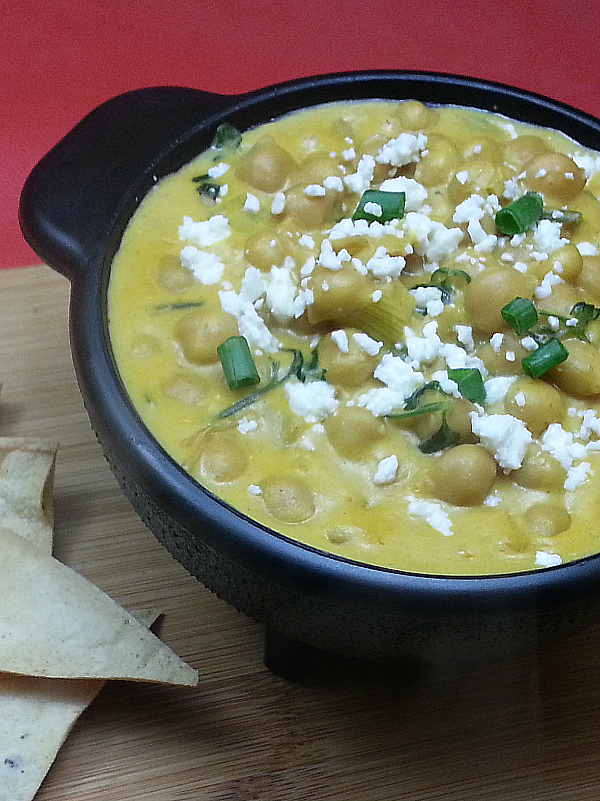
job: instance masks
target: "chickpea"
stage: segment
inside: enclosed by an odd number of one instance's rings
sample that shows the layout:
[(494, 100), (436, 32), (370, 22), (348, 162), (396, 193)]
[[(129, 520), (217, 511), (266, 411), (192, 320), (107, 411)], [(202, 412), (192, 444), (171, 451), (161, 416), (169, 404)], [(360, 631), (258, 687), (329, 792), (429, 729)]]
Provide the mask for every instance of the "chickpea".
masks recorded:
[(341, 408), (339, 412), (327, 418), (324, 424), (329, 441), (340, 455), (351, 460), (359, 460), (373, 447), (383, 434), (385, 426), (383, 421), (374, 416), (369, 410), (354, 406), (346, 406)]
[(457, 205), (472, 194), (476, 193), (484, 195), (495, 194), (499, 196), (504, 189), (503, 177), (500, 169), (493, 162), (483, 159), (474, 159), (465, 165), (464, 169), (460, 169), (452, 177), (448, 185), (448, 197), (453, 204)]
[(259, 483), (262, 490), (262, 498), (269, 513), (278, 520), (289, 523), (300, 523), (312, 517), (316, 510), (314, 494), (299, 476), (272, 476)]
[(600, 394), (600, 351), (592, 345), (578, 339), (570, 339), (564, 342), (570, 354), (565, 361), (548, 371), (545, 377), (566, 393), (576, 398), (584, 399)]
[(573, 306), (581, 299), (580, 293), (576, 287), (569, 283), (563, 282), (553, 286), (551, 294), (546, 298), (537, 302), (537, 306), (544, 311), (568, 317)]
[(507, 163), (517, 171), (520, 172), (527, 163), (540, 156), (550, 153), (550, 148), (546, 142), (538, 136), (526, 134), (510, 140), (504, 146), (504, 158)]
[(557, 389), (542, 381), (533, 379), (523, 376), (515, 381), (510, 387), (504, 401), (505, 412), (522, 420), (535, 437), (542, 433), (551, 423), (560, 421), (563, 410), (563, 399), (561, 394)]
[(294, 183), (306, 185), (315, 183), (320, 185), (325, 178), (336, 175), (341, 177), (338, 160), (331, 157), (328, 153), (317, 152), (308, 156), (302, 163), (294, 174), (293, 179)]
[(230, 482), (240, 477), (248, 465), (248, 455), (245, 448), (240, 441), (236, 431), (223, 431), (215, 434), (209, 439), (201, 457), (201, 468), (202, 474), (208, 476), (214, 480), (223, 483)]
[(325, 368), (328, 382), (346, 388), (352, 388), (361, 386), (371, 377), (379, 361), (378, 357), (371, 356), (353, 339), (352, 334), (357, 333), (359, 329), (343, 329), (348, 339), (348, 353), (343, 352), (333, 339), (329, 336), (323, 337), (320, 344), (319, 356), (321, 365)]
[(275, 192), (283, 188), (295, 166), (294, 161), (290, 154), (278, 145), (269, 135), (263, 137), (246, 153), (238, 161), (237, 173), (240, 179), (258, 189), (268, 192)]
[(283, 215), (286, 220), (290, 220), (301, 230), (310, 231), (332, 223), (335, 217), (336, 211), (340, 206), (341, 201), (337, 192), (328, 192), (323, 196), (309, 196), (304, 191), (305, 185), (299, 185), (286, 190), (286, 200)]
[(182, 265), (178, 256), (174, 255), (166, 255), (160, 260), (157, 272), (157, 281), (163, 288), (170, 292), (176, 293), (184, 290), (190, 287), (194, 280), (191, 271)]
[(566, 471), (558, 461), (547, 452), (542, 450), (536, 443), (530, 443), (520, 468), (511, 472), (510, 476), (513, 481), (523, 487), (546, 492), (557, 491), (562, 488), (567, 477)]
[(540, 537), (552, 537), (568, 529), (571, 524), (571, 517), (564, 507), (556, 503), (546, 502), (541, 502), (534, 504), (527, 509), (524, 516), (527, 524), (536, 535)]
[(192, 312), (181, 317), (175, 327), (175, 337), (182, 350), (187, 361), (196, 364), (210, 364), (218, 361), (217, 347), (226, 339), (239, 333), (237, 323), (233, 316), (216, 307), (211, 308), (207, 307)]
[(314, 301), (308, 308), (308, 317), (311, 323), (315, 324), (324, 321), (332, 321), (341, 324), (346, 322), (349, 314), (370, 301), (372, 290), (361, 275), (352, 267), (344, 265), (340, 270), (332, 270), (321, 267), (315, 268), (312, 273), (309, 285), (314, 294)]
[(560, 276), (566, 282), (575, 283), (580, 275), (583, 265), (583, 259), (577, 248), (574, 244), (570, 243), (559, 248), (551, 253), (548, 259), (535, 263), (530, 266), (529, 271), (534, 273), (540, 280), (550, 271), (554, 272)]
[(350, 543), (363, 545), (368, 544), (369, 540), (366, 530), (362, 526), (349, 525), (345, 526), (339, 526), (328, 530), (325, 534), (326, 538), (331, 542), (337, 545), (346, 544)]
[(413, 100), (408, 100), (401, 103), (398, 108), (397, 116), (403, 129), (409, 131), (415, 131), (422, 130), (433, 122), (436, 114), (435, 110), (426, 106), (421, 102)]
[(463, 147), (462, 158), (469, 160), (478, 161), (482, 160), (498, 164), (501, 160), (500, 144), (491, 139), (484, 136), (479, 135), (467, 141)]
[(441, 456), (432, 458), (430, 473), (433, 483), (435, 495), (442, 500), (455, 505), (464, 506), (479, 505), (489, 493), (496, 475), (496, 464), (492, 456), (482, 446), (474, 444), (462, 444), (444, 452)]
[(600, 256), (596, 255), (592, 256), (582, 256), (582, 269), (577, 279), (577, 285), (581, 288), (596, 302), (600, 302)]
[(141, 333), (135, 337), (131, 344), (131, 354), (134, 358), (138, 358), (142, 359), (150, 357), (160, 351), (161, 347), (160, 341), (156, 338), (148, 334)]
[(528, 189), (538, 192), (551, 199), (561, 203), (567, 202), (574, 199), (583, 190), (586, 179), (584, 171), (576, 165), (570, 157), (559, 153), (549, 153), (535, 158), (527, 164), (524, 182)]
[(582, 192), (574, 199), (569, 204), (569, 209), (580, 212), (582, 216), (578, 223), (570, 225), (563, 225), (563, 230), (569, 231), (573, 237), (576, 237), (578, 241), (594, 240), (597, 236), (600, 226), (600, 202), (593, 193), (587, 190)]
[(492, 334), (506, 329), (507, 325), (501, 315), (501, 308), (516, 297), (530, 297), (532, 292), (532, 278), (515, 270), (498, 269), (494, 270), (489, 268), (475, 276), (465, 290), (465, 309), (469, 320), (476, 329), (484, 334)]
[(205, 398), (208, 393), (205, 384), (200, 377), (193, 374), (182, 373), (171, 376), (163, 385), (163, 392), (168, 396), (184, 404), (193, 406), (200, 405), (204, 402)]
[(269, 270), (274, 265), (281, 265), (288, 254), (288, 250), (280, 237), (272, 232), (264, 230), (257, 233), (248, 238), (246, 245), (244, 254), (247, 261), (252, 265), (262, 270)]
[(491, 375), (519, 375), (523, 373), (522, 368), (521, 361), (530, 352), (525, 349), (521, 343), (521, 339), (512, 331), (507, 331), (503, 333), (502, 343), (495, 349), (489, 341), (478, 349), (478, 355), (484, 362), (486, 368)]
[(453, 171), (457, 167), (459, 159), (457, 148), (447, 138), (439, 134), (432, 134), (428, 137), (427, 148), (428, 152), (417, 164), (414, 174), (415, 180), (427, 187), (431, 187), (447, 183)]
[[(475, 411), (475, 405), (465, 398), (456, 399), (446, 414), (446, 422), (449, 428), (459, 434), (461, 443), (476, 443), (477, 439), (472, 432), (470, 412)], [(414, 429), (421, 440), (426, 440), (438, 431), (443, 421), (442, 413), (435, 413), (414, 418)], [(439, 400), (439, 394), (433, 392), (431, 398), (427, 397), (422, 400), (425, 402)]]

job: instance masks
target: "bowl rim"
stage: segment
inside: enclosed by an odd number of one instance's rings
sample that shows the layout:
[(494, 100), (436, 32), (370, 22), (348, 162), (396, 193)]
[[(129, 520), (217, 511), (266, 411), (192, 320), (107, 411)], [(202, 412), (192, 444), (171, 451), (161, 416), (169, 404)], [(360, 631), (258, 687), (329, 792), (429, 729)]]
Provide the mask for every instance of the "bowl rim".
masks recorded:
[[(355, 561), (302, 543), (250, 519), (205, 488), (170, 457), (146, 427), (125, 393), (109, 342), (106, 297), (115, 240), (123, 233), (113, 228), (103, 253), (94, 254), (87, 269), (73, 280), (71, 306), (72, 343), (77, 370), (88, 412), (101, 430), (110, 430), (119, 444), (122, 456), (132, 458), (134, 478), (150, 493), (161, 509), (191, 530), (199, 510), (205, 519), (203, 540), (216, 549), (226, 551), (233, 560), (248, 562), (280, 582), (284, 570), (286, 582), (329, 597), (333, 582), (348, 599), (358, 590), (362, 608), (367, 594), (377, 606), (383, 597), (404, 596), (416, 609), (431, 605), (432, 598), (466, 609), (485, 597), (490, 603), (489, 612), (494, 613), (494, 604), (510, 604), (525, 598), (533, 606), (560, 598), (575, 585), (588, 592), (600, 577), (600, 552), (553, 567), (488, 575), (443, 575), (420, 573)], [(336, 87), (348, 89), (377, 83), (388, 90), (409, 84), (473, 92), (478, 100), (485, 95), (524, 105), (524, 111), (544, 110), (594, 132), (600, 148), (600, 120), (561, 102), (504, 84), (447, 73), (384, 70), (335, 73), (292, 80), (226, 98), (224, 108), (165, 147), (123, 199), (118, 219), (130, 218), (129, 208), (147, 193), (139, 188), (154, 183), (150, 178), (172, 164), (201, 135), (221, 121), (238, 119), (241, 115), (258, 112), (298, 97)]]

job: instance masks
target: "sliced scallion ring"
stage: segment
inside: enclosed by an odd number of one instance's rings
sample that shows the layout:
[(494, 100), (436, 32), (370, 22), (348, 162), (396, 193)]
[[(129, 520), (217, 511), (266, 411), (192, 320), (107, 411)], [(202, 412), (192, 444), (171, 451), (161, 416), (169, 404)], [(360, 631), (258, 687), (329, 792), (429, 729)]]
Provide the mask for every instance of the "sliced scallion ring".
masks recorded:
[(256, 384), (260, 382), (260, 377), (255, 365), (247, 340), (242, 336), (234, 336), (227, 339), (217, 347), (217, 352), (220, 359), (227, 382), (230, 389), (237, 389), (242, 387)]
[(524, 195), (510, 203), (505, 207), (497, 212), (495, 216), (495, 221), (498, 228), (502, 233), (509, 236), (524, 233), (533, 225), (541, 219), (543, 211), (543, 200), (541, 195), (535, 192), (529, 191)]
[(501, 314), (504, 319), (515, 331), (518, 336), (520, 336), (531, 329), (538, 321), (538, 313), (532, 301), (526, 298), (516, 297), (501, 309)]
[[(404, 215), (405, 202), (406, 196), (404, 192), (390, 192), (379, 190), (366, 190), (363, 194), (353, 215), (351, 220), (366, 220), (369, 222), (377, 221), (382, 223), (397, 219), (401, 219)], [(379, 209), (381, 213), (373, 213)]]
[(549, 370), (566, 360), (569, 354), (567, 349), (561, 341), (555, 338), (548, 340), (535, 350), (522, 359), (522, 366), (525, 373), (532, 378), (536, 379), (543, 375)]

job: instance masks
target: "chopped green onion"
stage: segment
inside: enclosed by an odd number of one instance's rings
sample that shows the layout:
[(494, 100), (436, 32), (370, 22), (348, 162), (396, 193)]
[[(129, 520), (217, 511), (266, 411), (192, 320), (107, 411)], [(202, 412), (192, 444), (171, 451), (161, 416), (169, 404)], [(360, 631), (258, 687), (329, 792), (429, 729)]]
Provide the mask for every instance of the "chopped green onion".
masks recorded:
[(220, 185), (209, 180), (208, 174), (197, 176), (193, 176), (192, 181), (198, 184), (196, 188), (200, 196), (209, 200), (214, 201), (218, 198), (221, 189)]
[(220, 150), (231, 150), (235, 149), (240, 145), (242, 138), (242, 134), (233, 126), (227, 123), (223, 123), (217, 127), (211, 146), (213, 149)]
[(226, 340), (217, 347), (217, 352), (219, 356), (228, 385), (230, 389), (237, 389), (242, 387), (259, 383), (260, 377), (256, 368), (247, 340), (241, 336), (233, 336)]
[(163, 312), (169, 312), (202, 307), (205, 303), (202, 301), (180, 301), (182, 302), (165, 303), (154, 306), (153, 311), (162, 313)]
[[(369, 222), (377, 221), (382, 223), (401, 218), (404, 216), (405, 201), (406, 196), (404, 192), (390, 192), (379, 190), (365, 190), (353, 215), (351, 220), (366, 220)], [(374, 207), (365, 209), (366, 204), (374, 204)], [(374, 213), (380, 209), (381, 213)]]
[(432, 436), (420, 443), (419, 450), (424, 454), (435, 453), (441, 451), (459, 444), (460, 440), (460, 434), (449, 427), (446, 421), (445, 413), (444, 415), (441, 426)]
[(457, 383), (459, 391), (463, 397), (472, 402), (481, 405), (485, 404), (485, 390), (482, 377), (480, 371), (476, 368), (451, 368), (447, 370), (449, 378)]
[(386, 419), (398, 420), (410, 418), (427, 414), (433, 414), (439, 412), (447, 412), (453, 405), (453, 400), (446, 400), (422, 404), (422, 405), (410, 408), (405, 407), (403, 411), (391, 413), (386, 415)]
[(582, 213), (580, 212), (568, 209), (544, 209), (541, 216), (541, 219), (545, 219), (557, 222), (566, 225), (578, 224), (582, 218)]
[(543, 210), (543, 200), (541, 195), (535, 192), (529, 191), (524, 195), (510, 203), (505, 207), (496, 213), (495, 218), (496, 225), (503, 234), (511, 236), (526, 232), (530, 227), (541, 219)]
[(538, 321), (538, 314), (532, 301), (524, 298), (516, 297), (501, 309), (501, 314), (504, 319), (515, 331), (518, 336), (522, 335), (533, 327)]
[(449, 280), (450, 278), (459, 277), (463, 279), (468, 285), (471, 281), (471, 276), (465, 270), (454, 268), (438, 267), (433, 273), (431, 277), (432, 284), (436, 285), (438, 283), (443, 284), (446, 282), (452, 284)]
[(538, 378), (543, 375), (549, 370), (566, 360), (569, 354), (567, 349), (561, 341), (553, 337), (543, 344), (536, 350), (532, 352), (522, 359), (522, 366), (525, 373), (534, 379)]

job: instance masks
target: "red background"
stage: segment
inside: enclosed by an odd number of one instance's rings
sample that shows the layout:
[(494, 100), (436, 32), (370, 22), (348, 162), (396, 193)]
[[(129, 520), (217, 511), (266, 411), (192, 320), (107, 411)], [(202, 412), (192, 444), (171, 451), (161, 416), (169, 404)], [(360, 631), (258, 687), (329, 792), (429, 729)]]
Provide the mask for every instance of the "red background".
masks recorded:
[(88, 111), (111, 96), (133, 88), (161, 84), (185, 85), (225, 93), (238, 93), (283, 80), (330, 71), (391, 68), (454, 72), (508, 83), (554, 97), (600, 117), (600, 0), (530, 2), (523, 0), (478, 2), (439, 0), (340, 0), (330, 3), (307, 0), (204, 2), (184, 0), (120, 0), (36, 0), (0, 0), (0, 268), (39, 262), (21, 237), (17, 222), (18, 199), (23, 182), (36, 161)]

